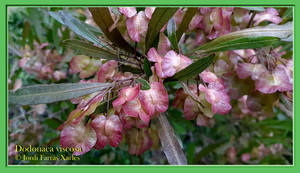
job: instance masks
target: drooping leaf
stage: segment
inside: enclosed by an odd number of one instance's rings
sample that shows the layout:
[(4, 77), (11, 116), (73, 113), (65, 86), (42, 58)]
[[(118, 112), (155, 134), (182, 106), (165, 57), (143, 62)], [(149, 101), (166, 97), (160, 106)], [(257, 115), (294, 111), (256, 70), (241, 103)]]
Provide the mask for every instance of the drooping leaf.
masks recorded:
[(288, 22), (287, 24), (281, 25), (270, 24), (266, 26), (259, 26), (238, 31), (230, 33), (226, 35), (220, 37), (195, 49), (188, 52), (187, 54), (191, 54), (195, 52), (202, 53), (222, 51), (231, 50), (256, 48), (273, 44), (277, 39), (284, 39), (291, 38), (293, 31), (293, 27), (292, 22)]
[(89, 94), (98, 91), (103, 90), (107, 88), (112, 86), (114, 84), (106, 83), (69, 83), (67, 84), (51, 84), (35, 85), (21, 88), (14, 92), (13, 91), (9, 91), (9, 97), (8, 101), (11, 103), (25, 105), (41, 104), (46, 103), (50, 103), (58, 101), (67, 100)]
[(152, 45), (155, 39), (158, 35), (160, 31), (163, 27), (169, 20), (174, 14), (177, 10), (179, 8), (156, 8), (153, 14), (152, 13), (152, 17), (149, 22), (148, 29), (146, 36), (146, 52), (148, 52), (148, 51)]
[(96, 46), (90, 44), (82, 41), (73, 39), (68, 39), (70, 40), (65, 40), (63, 43), (71, 48), (75, 51), (81, 54), (83, 54), (89, 56), (105, 59), (112, 60), (118, 60), (118, 56), (108, 51)]
[(261, 11), (265, 11), (267, 10), (263, 7), (239, 7), (241, 8), (248, 9), (246, 10), (258, 11), (263, 12)]
[(203, 71), (214, 61), (215, 55), (216, 54), (213, 54), (207, 57), (202, 58), (193, 63), (182, 70), (176, 73), (175, 74), (173, 77), (165, 79), (165, 82), (176, 81), (174, 80), (183, 81), (192, 78), (198, 75)]
[(81, 21), (75, 18), (71, 15), (68, 13), (64, 11), (59, 11), (59, 13), (64, 24), (66, 25), (75, 32), (75, 33), (91, 42), (98, 45), (99, 43), (100, 45), (100, 40), (90, 31), (83, 25)]
[(108, 112), (106, 111), (110, 109), (111, 107), (112, 109), (113, 104), (112, 106), (112, 102), (118, 98), (117, 96), (115, 97), (114, 97), (110, 99), (103, 102), (95, 109), (94, 114), (98, 114)]
[[(106, 37), (114, 44), (120, 48), (130, 53), (134, 53), (135, 51), (133, 47), (128, 43), (126, 41), (122, 36), (120, 32), (119, 32), (117, 28), (115, 28), (111, 31), (109, 31), (109, 29), (114, 23), (109, 10), (107, 7), (96, 8), (92, 7), (94, 8), (89, 8), (94, 20), (96, 23), (100, 28)], [(141, 55), (137, 52), (136, 51), (136, 55), (140, 56)]]
[[(98, 28), (94, 26), (88, 24), (83, 21), (82, 21), (78, 19), (77, 20), (82, 23), (85, 27), (96, 35), (101, 35), (103, 34), (101, 30)], [(66, 25), (62, 19), (62, 17), (58, 12), (50, 11), (49, 10), (48, 14), (60, 23), (64, 25)], [(74, 18), (76, 19), (75, 16)]]
[(137, 81), (137, 82), (142, 84), (141, 89), (144, 90), (149, 90), (151, 87), (149, 83), (144, 79), (140, 78), (139, 78), (135, 80)]
[(173, 49), (177, 51), (178, 51), (178, 47), (177, 42), (176, 32), (177, 28), (176, 27), (176, 23), (174, 19), (175, 18), (171, 18), (168, 23), (167, 26), (167, 30), (168, 38), (171, 43)]
[(162, 148), (165, 154), (170, 165), (187, 165), (187, 160), (181, 147), (178, 141), (176, 135), (175, 137), (174, 131), (169, 122), (167, 118), (165, 113), (161, 113), (161, 114), (156, 120), (156, 126), (159, 137), (161, 142)]
[(177, 41), (180, 41), (180, 39), (182, 35), (187, 29), (193, 17), (196, 13), (198, 10), (198, 8), (193, 7), (189, 7), (191, 8), (188, 8), (182, 20), (182, 21), (179, 26), (178, 29), (176, 36), (177, 36)]

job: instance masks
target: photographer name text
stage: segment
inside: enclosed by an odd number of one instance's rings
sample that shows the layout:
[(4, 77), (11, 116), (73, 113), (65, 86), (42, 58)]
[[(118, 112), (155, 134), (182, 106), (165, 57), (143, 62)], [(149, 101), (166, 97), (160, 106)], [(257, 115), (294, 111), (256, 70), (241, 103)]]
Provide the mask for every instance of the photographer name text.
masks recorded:
[(16, 160), (23, 161), (35, 161), (39, 160), (50, 161), (62, 160), (69, 161), (75, 161), (80, 160), (80, 157), (72, 155), (70, 156), (68, 156), (65, 154), (54, 155), (36, 154), (28, 156), (28, 155), (22, 153), (52, 153), (57, 152), (61, 153), (72, 152), (70, 153), (77, 152), (81, 152), (82, 150), (82, 148), (64, 147), (34, 147), (30, 145), (27, 147), (22, 146), (20, 145), (16, 145), (16, 149), (15, 147), (16, 152), (20, 152), (23, 154), (17, 154), (15, 157)]

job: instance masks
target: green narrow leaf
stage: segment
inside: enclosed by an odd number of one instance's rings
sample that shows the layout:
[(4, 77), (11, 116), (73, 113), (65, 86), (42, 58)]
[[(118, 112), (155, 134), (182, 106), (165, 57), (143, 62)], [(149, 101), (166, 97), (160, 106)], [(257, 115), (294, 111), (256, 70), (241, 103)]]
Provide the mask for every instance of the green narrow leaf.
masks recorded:
[(24, 24), (24, 26), (22, 34), (22, 43), (23, 49), (26, 43), (26, 41), (29, 35), (30, 28), (30, 24), (27, 20)]
[(185, 155), (176, 136), (172, 127), (169, 122), (169, 121), (166, 116), (166, 113), (161, 113), (155, 122), (156, 127), (161, 143), (163, 152), (164, 152), (170, 165), (187, 165), (187, 160)]
[(264, 127), (267, 128), (278, 129), (283, 130), (292, 131), (293, 125), (293, 123), (291, 119), (283, 120), (270, 120), (266, 119), (268, 120), (264, 120), (257, 123), (258, 126), (260, 126), (260, 129)]
[(30, 49), (33, 50), (34, 50), (34, 38), (32, 37), (34, 37), (32, 32), (29, 32), (28, 39), (29, 42), (27, 43), (30, 45)]
[(231, 50), (244, 49), (248, 49), (255, 48), (272, 44), (276, 41), (276, 37), (280, 39), (288, 39), (292, 37), (293, 30), (293, 26), (292, 22), (288, 22), (287, 24), (281, 25), (270, 24), (266, 26), (259, 26), (251, 28), (245, 29), (230, 33), (226, 35), (220, 37), (195, 49), (188, 52), (188, 55), (193, 53), (197, 51), (199, 53), (213, 52), (220, 51)]
[(107, 112), (108, 109), (112, 108), (113, 104), (112, 106), (112, 102), (118, 98), (118, 96), (114, 97), (110, 99), (108, 100), (110, 101), (105, 101), (103, 102), (95, 109), (94, 114), (98, 114)]
[(135, 80), (137, 81), (137, 82), (142, 84), (141, 90), (142, 89), (143, 90), (147, 90), (151, 89), (151, 87), (149, 83), (144, 79), (140, 78), (139, 78)]
[(153, 14), (152, 13), (152, 17), (149, 22), (148, 29), (146, 36), (146, 50), (144, 51), (148, 52), (158, 34), (163, 27), (171, 18), (177, 10), (179, 8), (156, 8)]
[(291, 7), (287, 9), (284, 13), (282, 17), (282, 22), (280, 22), (280, 24), (284, 24), (285, 23), (293, 20), (293, 8)]
[(118, 60), (118, 56), (107, 51), (101, 48), (85, 42), (78, 40), (72, 39), (68, 39), (70, 40), (65, 40), (63, 43), (71, 48), (77, 52), (81, 54), (83, 54), (89, 56), (94, 57), (111, 60)]
[(190, 143), (189, 145), (188, 143), (187, 156), (188, 164), (193, 164), (193, 162), (195, 155), (195, 147), (196, 149), (195, 143)]
[[(88, 24), (83, 21), (82, 21), (78, 19), (77, 20), (79, 21), (89, 30), (95, 34), (98, 35), (103, 35), (102, 31), (98, 28), (94, 26)], [(62, 19), (61, 15), (57, 12), (51, 11), (48, 12), (49, 15), (60, 23), (64, 25), (66, 25)], [(74, 18), (76, 19), (75, 16)]]
[(258, 11), (263, 12), (261, 11), (265, 11), (267, 10), (263, 7), (239, 7), (241, 8), (248, 9), (246, 10)]
[(148, 59), (146, 57), (144, 60), (144, 64), (143, 62), (144, 66), (144, 70), (147, 76), (150, 77), (152, 75), (151, 66), (151, 65)]
[(60, 38), (58, 33), (59, 29), (59, 25), (61, 25), (57, 22), (54, 22), (52, 30), (52, 36), (53, 42), (57, 51), (60, 53), (61, 53), (62, 47), (60, 45)]
[(59, 13), (61, 16), (62, 20), (64, 23), (66, 25), (75, 32), (75, 33), (91, 42), (98, 45), (99, 43), (100, 45), (100, 40), (82, 24), (79, 20), (75, 18), (71, 15), (64, 11), (59, 11)]
[(179, 27), (178, 28), (177, 35), (176, 33), (177, 39), (177, 41), (180, 41), (182, 34), (187, 30), (190, 23), (194, 15), (197, 13), (198, 9), (199, 8), (192, 7), (190, 8), (188, 8), (185, 14)]
[(293, 8), (291, 7), (287, 9), (284, 13), (282, 17), (283, 21), (286, 17), (287, 18), (293, 17)]
[(43, 33), (45, 33), (45, 32), (41, 24), (41, 19), (40, 12), (38, 8), (28, 8), (28, 10), (30, 17), (31, 25), (32, 23), (35, 32), (38, 39), (39, 43), (43, 43), (44, 42), (44, 38)]
[(35, 85), (21, 88), (14, 92), (13, 91), (9, 91), (9, 97), (8, 101), (11, 103), (25, 105), (39, 104), (46, 103), (50, 103), (58, 101), (67, 100), (85, 95), (102, 90), (112, 86), (114, 84), (106, 83), (70, 83), (68, 84), (51, 84)]
[[(122, 36), (120, 32), (119, 32), (117, 28), (114, 28), (110, 33), (109, 29), (114, 23), (109, 10), (107, 7), (102, 7), (100, 8), (89, 8), (89, 10), (91, 13), (95, 22), (100, 28), (106, 37), (114, 44), (120, 48), (130, 53), (134, 53), (135, 51), (133, 47), (128, 43), (126, 41)], [(137, 52), (136, 51), (136, 55), (140, 56), (141, 55)]]
[(169, 82), (177, 80), (179, 81), (183, 81), (194, 77), (201, 73), (203, 71), (214, 61), (215, 55), (216, 54), (213, 54), (211, 55), (198, 60), (185, 68), (182, 70), (176, 73), (175, 74), (173, 77), (165, 79), (165, 82)]
[(215, 52), (231, 50), (246, 49), (250, 49), (259, 48), (271, 45), (279, 41), (280, 39), (276, 37), (248, 37), (244, 38), (239, 38), (232, 40), (226, 41), (228, 42), (221, 43), (213, 47), (209, 48), (210, 47), (205, 47), (206, 49), (201, 48), (203, 49), (201, 50), (205, 50), (205, 51), (201, 53), (205, 53)]
[(167, 30), (168, 38), (171, 43), (173, 49), (177, 51), (178, 51), (177, 39), (176, 34), (176, 23), (174, 19), (175, 18), (171, 18), (168, 23), (167, 26)]

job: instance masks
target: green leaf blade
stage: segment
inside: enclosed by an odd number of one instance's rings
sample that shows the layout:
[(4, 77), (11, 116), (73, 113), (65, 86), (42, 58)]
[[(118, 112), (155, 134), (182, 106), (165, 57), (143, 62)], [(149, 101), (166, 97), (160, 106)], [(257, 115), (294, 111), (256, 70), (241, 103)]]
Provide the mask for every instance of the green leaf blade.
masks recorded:
[(164, 152), (168, 161), (170, 165), (187, 165), (187, 160), (185, 155), (176, 136), (172, 127), (169, 122), (168, 117), (167, 119), (166, 113), (161, 113), (159, 117), (156, 119), (155, 123), (156, 127), (160, 140), (163, 152)]
[(224, 51), (231, 50), (246, 49), (250, 49), (259, 48), (271, 45), (279, 41), (280, 39), (276, 37), (247, 37), (245, 38), (239, 38), (225, 42), (211, 48), (207, 48), (203, 53), (205, 52), (206, 53)]
[(151, 65), (148, 59), (146, 57), (143, 62), (144, 66), (144, 70), (147, 76), (150, 77), (152, 75), (151, 66)]
[[(293, 31), (293, 26), (292, 22), (289, 22), (283, 25), (278, 25), (272, 24), (265, 26), (259, 26), (242, 30), (230, 33), (222, 36), (193, 50), (192, 50), (187, 53), (188, 55), (193, 53), (197, 51), (200, 51), (197, 53), (216, 52), (216, 50), (229, 50), (246, 49), (257, 48), (255, 44), (262, 44), (262, 42), (264, 46), (269, 45), (274, 43), (275, 41), (274, 37), (276, 37), (280, 39), (289, 39), (292, 37)], [(227, 44), (227, 49), (220, 49), (221, 45), (225, 45), (229, 42), (237, 43), (238, 41), (242, 42), (248, 39), (253, 43), (242, 46), (236, 48), (234, 43), (230, 48)], [(264, 42), (263, 38), (270, 37), (268, 41)]]
[(167, 26), (167, 30), (168, 38), (171, 43), (172, 48), (176, 51), (178, 51), (178, 47), (177, 42), (176, 32), (177, 28), (176, 27), (176, 23), (174, 19), (175, 18), (171, 18), (168, 23)]
[(180, 42), (180, 39), (185, 31), (187, 30), (190, 23), (194, 15), (197, 13), (198, 9), (198, 8), (191, 7), (193, 8), (188, 8), (185, 14), (179, 27), (178, 28), (177, 34), (176, 34), (178, 42), (179, 40)]
[(118, 60), (118, 59), (117, 55), (113, 54), (108, 51), (101, 48), (87, 43), (82, 41), (73, 39), (68, 39), (70, 40), (65, 40), (63, 43), (71, 48), (77, 52), (81, 54), (83, 54), (89, 56), (105, 59), (112, 60)]
[(156, 8), (154, 12), (150, 21), (149, 20), (148, 30), (146, 36), (146, 52), (149, 50), (153, 43), (155, 39), (158, 35), (160, 31), (163, 27), (169, 20), (174, 15), (178, 8)]
[(66, 25), (71, 29), (77, 34), (82, 37), (95, 44), (99, 44), (100, 42), (100, 40), (90, 31), (77, 19), (75, 18), (71, 15), (64, 11), (59, 11), (59, 13), (61, 16), (61, 18), (65, 25)]
[(179, 81), (184, 81), (188, 79), (192, 78), (196, 76), (206, 69), (214, 60), (215, 56), (215, 54), (213, 54), (207, 57), (203, 57), (205, 58), (200, 59), (188, 66), (184, 69), (176, 73), (175, 74), (173, 77), (169, 78), (166, 79), (165, 82), (169, 82), (178, 80)]
[[(114, 44), (120, 48), (130, 53), (134, 53), (135, 51), (135, 49), (123, 38), (121, 34), (118, 30), (119, 29), (115, 28), (111, 31), (109, 31), (109, 29), (114, 23), (109, 10), (107, 7), (103, 7), (99, 8), (89, 8), (89, 10), (91, 13), (95, 22), (99, 27), (107, 38)], [(135, 53), (139, 56), (141, 55), (137, 52)]]
[(67, 100), (74, 98), (78, 98), (78, 97), (93, 93), (110, 87), (114, 84), (106, 83), (72, 83), (68, 84), (51, 84), (35, 85), (21, 88), (14, 92), (13, 91), (9, 91), (9, 102), (11, 103), (23, 105), (30, 105), (39, 104), (50, 103), (58, 101)]
[[(79, 21), (89, 30), (94, 34), (97, 35), (103, 35), (102, 31), (98, 28), (94, 26), (88, 24), (83, 21), (76, 19)], [(62, 19), (61, 15), (57, 12), (51, 11), (48, 12), (49, 15), (60, 23), (64, 25), (66, 25)]]
[(141, 89), (143, 90), (147, 90), (151, 89), (151, 87), (149, 83), (144, 79), (140, 78), (139, 78), (135, 80), (137, 81), (137, 82), (141, 84), (142, 84)]

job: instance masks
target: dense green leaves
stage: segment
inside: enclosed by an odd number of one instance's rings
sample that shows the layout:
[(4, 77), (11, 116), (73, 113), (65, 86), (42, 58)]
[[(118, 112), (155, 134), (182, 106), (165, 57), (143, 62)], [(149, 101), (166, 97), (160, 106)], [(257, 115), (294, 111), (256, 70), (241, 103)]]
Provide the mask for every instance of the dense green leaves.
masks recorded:
[[(126, 41), (122, 36), (120, 32), (119, 32), (117, 28), (115, 28), (111, 31), (109, 31), (109, 29), (114, 23), (114, 22), (111, 16), (109, 9), (105, 7), (106, 8), (102, 7), (103, 8), (89, 8), (94, 20), (108, 39), (114, 44), (120, 48), (128, 52), (133, 53), (135, 52), (134, 48), (130, 46), (130, 44), (126, 42)], [(135, 53), (139, 56), (141, 54), (137, 53)]]
[(105, 50), (101, 48), (85, 42), (79, 40), (75, 40), (72, 39), (68, 40), (64, 40), (66, 41), (62, 42), (71, 48), (75, 51), (81, 54), (83, 54), (89, 56), (94, 57), (111, 60), (118, 60), (118, 56), (109, 52), (110, 51)]
[(174, 14), (177, 10), (177, 8), (156, 8), (154, 12), (150, 21), (149, 20), (148, 30), (146, 36), (146, 52), (149, 50), (153, 43), (155, 39), (158, 35), (160, 31), (169, 20)]
[(222, 36), (195, 49), (188, 52), (187, 54), (191, 54), (195, 52), (202, 53), (222, 51), (228, 50), (247, 49), (256, 48), (273, 44), (280, 39), (286, 39), (291, 37), (293, 31), (293, 27), (291, 22), (281, 25), (276, 25), (272, 24), (265, 26), (260, 26), (246, 29), (238, 31)]
[(215, 55), (213, 53), (212, 55), (200, 59), (188, 66), (184, 69), (176, 73), (175, 74), (173, 77), (169, 78), (166, 79), (165, 82), (176, 81), (174, 80), (183, 81), (189, 79), (190, 79), (196, 76), (206, 69), (214, 60)]
[(25, 105), (39, 104), (46, 103), (50, 103), (58, 101), (67, 100), (89, 94), (98, 91), (103, 90), (107, 88), (112, 86), (114, 84), (104, 83), (71, 83), (67, 84), (53, 84), (35, 85), (21, 88), (14, 92), (12, 91), (9, 92), (9, 102), (11, 103)]

